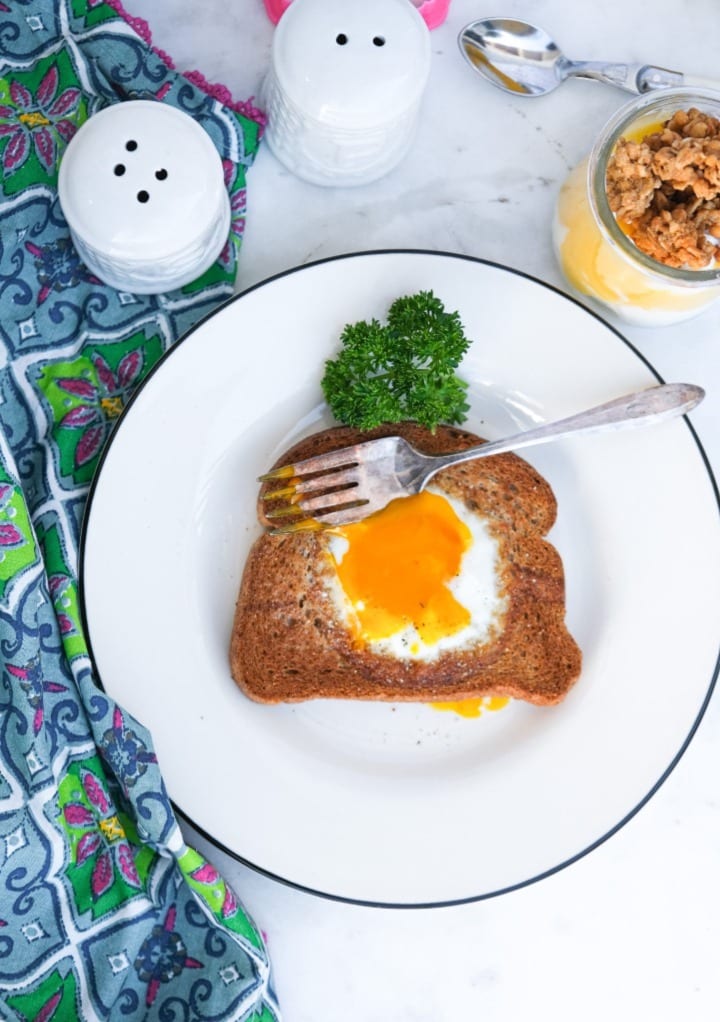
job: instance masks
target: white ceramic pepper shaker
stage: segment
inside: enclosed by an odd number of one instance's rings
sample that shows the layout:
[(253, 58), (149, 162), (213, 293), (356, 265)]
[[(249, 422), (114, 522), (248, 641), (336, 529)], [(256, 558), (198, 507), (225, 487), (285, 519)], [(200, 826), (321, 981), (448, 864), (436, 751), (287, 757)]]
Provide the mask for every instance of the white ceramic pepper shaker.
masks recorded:
[(58, 198), (79, 255), (95, 276), (117, 289), (140, 294), (157, 294), (183, 286), (200, 276), (216, 260), (227, 240), (230, 222), (230, 206), (220, 154), (206, 131), (189, 115), (170, 105), (155, 100), (131, 100), (107, 107), (88, 119), (69, 143), (59, 167)]
[(420, 104), (430, 70), (430, 40), (428, 27), (411, 0), (294, 0), (279, 20), (273, 39), (270, 70), (264, 83), (263, 102), (269, 120), (265, 138), (274, 155), (297, 176), (313, 183), (330, 186), (359, 185), (373, 181), (390, 171), (407, 152), (415, 133)]

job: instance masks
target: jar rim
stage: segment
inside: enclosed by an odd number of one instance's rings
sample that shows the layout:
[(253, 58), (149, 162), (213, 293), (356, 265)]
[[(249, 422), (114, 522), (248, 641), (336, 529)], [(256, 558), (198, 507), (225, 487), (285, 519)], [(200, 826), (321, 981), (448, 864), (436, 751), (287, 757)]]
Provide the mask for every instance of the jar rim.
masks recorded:
[(689, 88), (657, 89), (645, 94), (620, 108), (606, 124), (591, 151), (588, 164), (588, 189), (592, 211), (600, 229), (608, 241), (658, 280), (689, 287), (706, 285), (720, 282), (720, 250), (717, 264), (712, 268), (701, 270), (672, 267), (662, 263), (643, 252), (619, 226), (608, 201), (606, 185), (607, 166), (619, 137), (641, 118), (665, 109), (668, 117), (684, 107), (695, 106), (720, 119), (720, 91)]

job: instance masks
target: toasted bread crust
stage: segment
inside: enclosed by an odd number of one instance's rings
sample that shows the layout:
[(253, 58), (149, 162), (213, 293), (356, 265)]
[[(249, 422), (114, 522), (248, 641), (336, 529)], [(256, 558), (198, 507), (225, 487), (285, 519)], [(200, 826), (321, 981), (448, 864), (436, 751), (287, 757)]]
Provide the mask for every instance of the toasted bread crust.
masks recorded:
[[(441, 653), (431, 661), (397, 659), (356, 644), (338, 614), (326, 581), (331, 568), (325, 532), (306, 532), (258, 538), (248, 555), (236, 608), (230, 651), (231, 672), (236, 682), (249, 698), (266, 703), (293, 702), (316, 698), (334, 698), (403, 701), (451, 701), (489, 696), (506, 696), (544, 705), (560, 702), (580, 673), (581, 653), (565, 626), (565, 595), (563, 567), (556, 549), (543, 538), (556, 519), (556, 502), (549, 484), (524, 460), (511, 453), (444, 469), (432, 482), (486, 520), (499, 545), (501, 578), (508, 605), (499, 631), (485, 643)], [(327, 450), (384, 435), (401, 435), (426, 453), (435, 454), (465, 448), (482, 442), (478, 436), (452, 427), (439, 427), (434, 434), (411, 422), (360, 432), (349, 427), (339, 427), (311, 435), (283, 454), (276, 464), (290, 463)], [(266, 523), (261, 489), (258, 511), (260, 522)]]

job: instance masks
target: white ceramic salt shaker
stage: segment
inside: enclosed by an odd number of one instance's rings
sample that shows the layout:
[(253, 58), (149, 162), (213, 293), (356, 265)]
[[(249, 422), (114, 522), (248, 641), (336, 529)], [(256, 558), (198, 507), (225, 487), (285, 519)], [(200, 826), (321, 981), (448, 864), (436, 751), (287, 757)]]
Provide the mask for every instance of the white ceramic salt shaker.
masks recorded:
[(151, 100), (130, 100), (106, 108), (89, 118), (70, 141), (59, 167), (58, 198), (79, 255), (97, 277), (117, 289), (140, 294), (154, 294), (178, 288), (197, 278), (216, 260), (227, 240), (230, 222), (230, 206), (220, 155), (207, 132), (189, 115), (168, 104)]
[(263, 85), (263, 102), (268, 118), (265, 140), (276, 157), (297, 176), (320, 185), (358, 185), (373, 181), (390, 171), (405, 155), (414, 137), (420, 104), (430, 71), (430, 31), (411, 0), (294, 0), (281, 17), (274, 34), (270, 70)]

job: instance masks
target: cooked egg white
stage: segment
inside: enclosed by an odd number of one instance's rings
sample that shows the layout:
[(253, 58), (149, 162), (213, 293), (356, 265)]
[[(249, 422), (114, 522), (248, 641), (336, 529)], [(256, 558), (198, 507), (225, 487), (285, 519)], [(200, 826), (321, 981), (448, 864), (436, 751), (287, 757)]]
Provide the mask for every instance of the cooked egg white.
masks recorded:
[(417, 495), (397, 500), (378, 513), (352, 525), (334, 531), (329, 542), (329, 553), (333, 568), (330, 590), (340, 615), (360, 643), (366, 643), (372, 651), (403, 659), (432, 660), (443, 652), (487, 641), (500, 623), (507, 604), (499, 576), (498, 544), (484, 519), (438, 489), (429, 488)]

